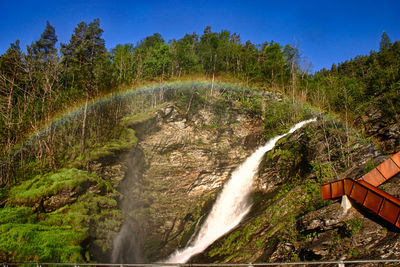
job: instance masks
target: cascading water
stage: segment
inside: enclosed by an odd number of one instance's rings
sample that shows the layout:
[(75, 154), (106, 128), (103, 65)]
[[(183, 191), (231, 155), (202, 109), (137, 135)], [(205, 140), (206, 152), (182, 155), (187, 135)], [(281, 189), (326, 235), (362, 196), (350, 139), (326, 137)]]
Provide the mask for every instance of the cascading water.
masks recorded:
[(261, 159), (266, 152), (272, 149), (277, 141), (288, 134), (292, 133), (306, 124), (317, 119), (310, 119), (299, 123), (294, 126), (286, 133), (275, 137), (266, 144), (258, 149), (242, 164), (233, 172), (230, 180), (225, 184), (221, 193), (218, 197), (210, 213), (194, 241), (185, 248), (174, 252), (164, 263), (186, 263), (192, 256), (202, 252), (204, 250), (216, 240), (234, 228), (250, 210), (252, 203), (249, 202), (249, 195), (252, 189), (253, 179), (258, 169)]

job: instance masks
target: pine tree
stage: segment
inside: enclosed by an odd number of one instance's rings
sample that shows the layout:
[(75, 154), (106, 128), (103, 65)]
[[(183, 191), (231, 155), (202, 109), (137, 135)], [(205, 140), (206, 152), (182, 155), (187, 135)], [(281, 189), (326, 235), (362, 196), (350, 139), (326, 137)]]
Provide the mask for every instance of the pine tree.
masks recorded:
[(380, 51), (383, 51), (389, 49), (391, 45), (391, 41), (389, 37), (385, 31), (384, 31), (381, 37), (380, 46)]
[(30, 48), (31, 50), (30, 52), (36, 56), (43, 60), (46, 60), (57, 52), (55, 45), (58, 41), (57, 37), (55, 33), (55, 29), (54, 27), (50, 25), (49, 21), (46, 22), (46, 27), (39, 40), (32, 44)]
[(95, 19), (94, 21), (88, 24), (85, 22), (80, 22), (74, 30), (74, 34), (72, 35), (69, 44), (61, 44), (61, 52), (63, 56), (62, 61), (67, 68), (69, 85), (68, 87), (74, 87), (80, 90), (90, 92), (91, 94), (95, 93), (99, 90), (98, 77), (98, 68), (102, 66), (102, 61), (107, 59), (107, 51), (105, 47), (105, 41), (101, 36), (103, 31), (100, 27), (100, 23), (99, 19)]
[[(70, 86), (77, 87), (78, 90), (85, 93), (85, 104), (82, 122), (81, 137), (81, 153), (85, 153), (86, 143), (86, 124), (88, 104), (90, 98), (97, 94), (100, 88), (101, 82), (105, 75), (111, 76), (111, 73), (106, 73), (103, 68), (109, 60), (108, 54), (105, 46), (105, 42), (102, 36), (103, 31), (100, 27), (100, 19), (94, 19), (92, 23), (80, 22), (77, 28), (74, 29), (74, 33), (71, 37), (69, 44), (61, 44), (61, 52), (63, 56), (63, 62), (67, 69), (67, 78), (70, 82)], [(103, 84), (102, 86), (108, 86)]]

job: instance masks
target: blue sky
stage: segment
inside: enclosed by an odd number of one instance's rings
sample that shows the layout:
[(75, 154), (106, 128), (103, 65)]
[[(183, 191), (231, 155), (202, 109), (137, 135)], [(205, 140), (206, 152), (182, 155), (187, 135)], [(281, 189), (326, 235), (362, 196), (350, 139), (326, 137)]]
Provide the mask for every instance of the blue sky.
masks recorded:
[(323, 1), (290, 0), (285, 1), (221, 0), (208, 1), (204, 0), (122, 1), (115, 0), (111, 1), (100, 0), (90, 1), (57, 0), (49, 1), (18, 1), (0, 0), (0, 54), (4, 53), (11, 42), (20, 39), (22, 48), (40, 38), (47, 19), (55, 27), (59, 42), (68, 42), (75, 27), (81, 21), (91, 22), (94, 18), (99, 18), (104, 32), (103, 36), (109, 49), (114, 47), (118, 44), (131, 43), (135, 44), (142, 39), (156, 32), (160, 33), (166, 41), (183, 37), (185, 33), (195, 32), (202, 35), (205, 26), (210, 25), (213, 31), (228, 30), (232, 32), (240, 33), (242, 41), (250, 40), (257, 44), (272, 40), (283, 44), (297, 44), (303, 56), (313, 63), (313, 71), (319, 70), (323, 67), (329, 68), (334, 63), (342, 62), (355, 56), (368, 54), (372, 50), (379, 50), (380, 37), (383, 31), (387, 32), (392, 41), (400, 40), (400, 0), (363, 1), (339, 0)]

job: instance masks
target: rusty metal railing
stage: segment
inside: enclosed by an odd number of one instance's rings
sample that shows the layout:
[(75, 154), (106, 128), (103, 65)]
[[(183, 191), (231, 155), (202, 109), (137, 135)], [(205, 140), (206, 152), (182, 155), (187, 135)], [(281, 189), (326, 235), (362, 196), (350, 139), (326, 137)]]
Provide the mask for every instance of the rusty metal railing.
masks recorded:
[(377, 187), (400, 172), (400, 151), (390, 158), (386, 160), (358, 180), (354, 180), (346, 178), (341, 180), (325, 184), (321, 186), (322, 199), (334, 199), (346, 195), (361, 205), (400, 229), (400, 200)]
[(376, 187), (380, 185), (400, 172), (400, 150), (399, 152), (395, 154), (390, 158), (389, 158), (372, 170), (359, 179), (359, 180), (363, 180)]
[(397, 227), (400, 228), (400, 200), (378, 188), (362, 180), (352, 180), (348, 178), (331, 183), (322, 186), (322, 199), (331, 199), (346, 195), (361, 205)]

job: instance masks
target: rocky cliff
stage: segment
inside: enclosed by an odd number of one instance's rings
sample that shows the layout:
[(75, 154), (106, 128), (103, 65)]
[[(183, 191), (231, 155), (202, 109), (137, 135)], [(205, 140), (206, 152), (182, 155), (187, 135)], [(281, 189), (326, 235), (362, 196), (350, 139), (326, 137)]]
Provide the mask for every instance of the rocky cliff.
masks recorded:
[[(122, 231), (113, 238), (114, 253), (106, 258), (102, 254), (98, 259), (115, 260), (119, 262), (151, 262), (163, 260), (176, 249), (184, 247), (196, 232), (213, 204), (218, 193), (234, 169), (253, 151), (267, 139), (298, 120), (301, 108), (290, 106), (293, 121), (272, 120), (264, 110), (270, 108), (276, 109), (275, 114), (279, 116), (279, 98), (265, 97), (260, 108), (249, 110), (217, 98), (211, 98), (194, 112), (189, 112), (182, 104), (170, 103), (155, 111), (146, 120), (128, 125), (134, 130), (139, 139), (137, 146), (125, 160), (125, 177), (117, 188), (123, 196), (120, 200), (120, 206), (124, 214)], [(340, 201), (321, 201), (320, 184), (346, 177), (356, 179), (384, 160), (386, 156), (367, 140), (342, 124), (328, 117), (321, 116), (318, 121), (281, 140), (273, 150), (265, 155), (254, 188), (253, 207), (250, 213), (238, 227), (216, 242), (200, 255), (194, 257), (191, 262), (254, 262), (380, 258), (398, 258), (399, 231), (354, 204), (353, 208), (346, 212), (340, 207)], [(398, 176), (381, 187), (396, 196), (400, 197), (400, 188), (397, 184)], [(275, 124), (273, 128), (265, 126)]]
[[(129, 228), (130, 235), (121, 232), (117, 237), (114, 246), (120, 250), (113, 256), (123, 261), (148, 261), (161, 260), (177, 248), (184, 246), (213, 203), (217, 193), (230, 174), (249, 154), (262, 140), (262, 134), (263, 128), (260, 120), (254, 119), (234, 108), (227, 109), (218, 115), (212, 113), (212, 105), (201, 109), (194, 115), (188, 116), (175, 105), (169, 105), (155, 112), (154, 117), (145, 122), (131, 125), (139, 137), (136, 153), (142, 162), (132, 159), (137, 164), (130, 164), (125, 179), (119, 187), (124, 196), (121, 206), (126, 216), (124, 226)], [(132, 256), (132, 246), (141, 251), (141, 255)], [(140, 244), (129, 244), (133, 236)], [(139, 164), (141, 167), (140, 174), (136, 174)]]

